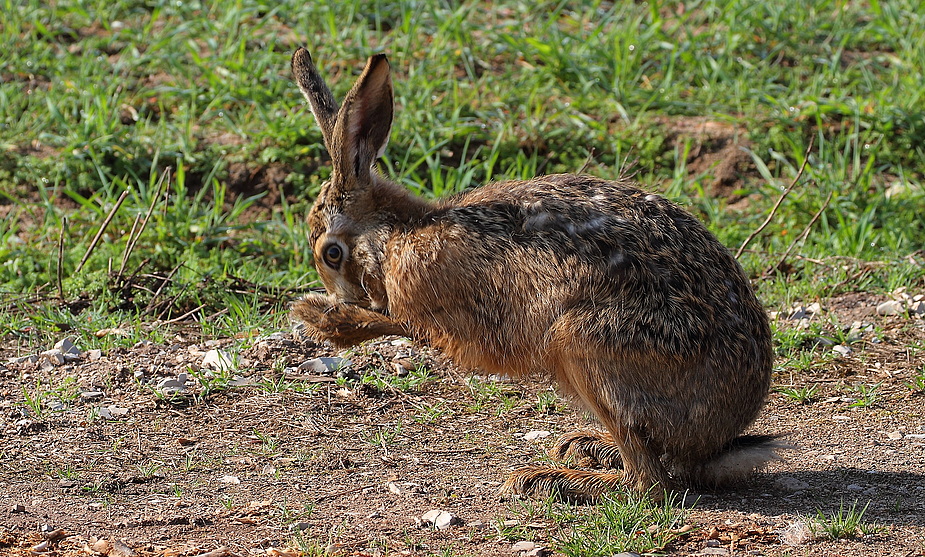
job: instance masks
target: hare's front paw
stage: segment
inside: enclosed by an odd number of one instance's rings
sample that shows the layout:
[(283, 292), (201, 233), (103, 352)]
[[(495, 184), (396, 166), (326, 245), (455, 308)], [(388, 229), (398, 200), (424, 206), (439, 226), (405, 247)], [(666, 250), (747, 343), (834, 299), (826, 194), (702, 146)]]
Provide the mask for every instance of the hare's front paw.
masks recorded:
[(410, 336), (405, 328), (385, 315), (359, 306), (338, 302), (329, 296), (313, 293), (295, 303), (292, 309), (294, 316), (305, 324), (306, 335), (315, 340), (328, 342), (341, 347), (348, 347), (370, 339), (388, 335), (397, 335)]

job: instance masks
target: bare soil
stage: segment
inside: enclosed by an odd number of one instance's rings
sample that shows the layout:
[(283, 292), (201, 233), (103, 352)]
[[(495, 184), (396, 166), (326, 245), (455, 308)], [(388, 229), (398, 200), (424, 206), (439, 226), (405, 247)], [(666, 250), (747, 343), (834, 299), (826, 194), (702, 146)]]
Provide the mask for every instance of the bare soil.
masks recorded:
[[(334, 355), (330, 349), (283, 333), (267, 340), (225, 339), (204, 343), (179, 334), (172, 343), (110, 350), (94, 361), (89, 353), (55, 368), (27, 362), (5, 364), (0, 370), (0, 555), (33, 555), (32, 547), (54, 556), (98, 555), (191, 556), (219, 549), (214, 555), (284, 555), (302, 536), (337, 555), (510, 555), (513, 542), (527, 537), (552, 550), (563, 528), (541, 513), (528, 514), (515, 502), (502, 500), (496, 493), (510, 468), (540, 462), (559, 434), (596, 425), (561, 398), (553, 406), (538, 404), (538, 394), (550, 389), (543, 382), (512, 383), (499, 378), (481, 378), (494, 392), (470, 388), (466, 373), (427, 348), (391, 338), (374, 342), (344, 355), (354, 363), (340, 382), (330, 373), (284, 370), (311, 358)], [(827, 333), (812, 341), (822, 364), (796, 376), (780, 371), (775, 384), (820, 387), (805, 405), (775, 391), (753, 432), (786, 434), (796, 448), (745, 484), (725, 491), (688, 494), (687, 523), (693, 527), (660, 551), (676, 555), (925, 555), (925, 395), (905, 386), (925, 364), (925, 321), (912, 315), (878, 316), (873, 309), (886, 298), (857, 293), (830, 300), (803, 321), (791, 319), (788, 307), (777, 316), (780, 328), (799, 327), (821, 320), (834, 338), (838, 329), (859, 320), (872, 325), (843, 357), (822, 358), (832, 348)], [(820, 511), (827, 515), (856, 503), (867, 508), (863, 521), (879, 526), (873, 533), (833, 541), (805, 534), (796, 524)], [(212, 383), (208, 393), (195, 378), (210, 375), (197, 367), (210, 347), (238, 354), (233, 383)], [(433, 378), (411, 387), (395, 372), (397, 361), (427, 367)], [(150, 387), (189, 372), (190, 392), (170, 399)], [(440, 531), (419, 519), (432, 508), (451, 512), (460, 522)], [(853, 406), (859, 395), (849, 386), (879, 383), (877, 400), (869, 406)], [(25, 395), (48, 394), (42, 416), (27, 407)], [(520, 520), (522, 534), (502, 535), (497, 524), (505, 520)], [(525, 439), (530, 431), (549, 431), (549, 437)], [(375, 384), (357, 378), (372, 373), (384, 379)], [(24, 350), (7, 348), (3, 362)], [(51, 395), (58, 388), (64, 404)]]

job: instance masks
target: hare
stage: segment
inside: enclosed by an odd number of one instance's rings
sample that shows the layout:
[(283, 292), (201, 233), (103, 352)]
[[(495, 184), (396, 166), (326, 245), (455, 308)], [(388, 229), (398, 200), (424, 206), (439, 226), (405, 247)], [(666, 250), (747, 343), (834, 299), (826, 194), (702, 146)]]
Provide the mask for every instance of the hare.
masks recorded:
[(607, 432), (565, 435), (551, 455), (587, 467), (623, 468), (614, 472), (526, 466), (513, 472), (502, 491), (525, 494), (551, 494), (570, 499), (592, 499), (615, 487), (644, 492), (693, 486), (713, 486), (742, 478), (778, 455), (774, 435), (741, 435), (764, 406), (771, 379), (772, 345), (768, 319), (740, 265), (700, 221), (676, 204), (639, 188), (627, 178), (609, 181), (584, 175), (563, 174), (489, 184), (446, 199), (427, 202), (378, 174), (372, 167), (387, 145), (393, 118), (393, 95), (389, 65), (384, 54), (372, 56), (340, 107), (319, 74), (308, 51), (300, 47), (291, 59), (294, 76), (318, 123), (334, 166), (307, 218), (317, 270), (328, 294), (310, 294), (293, 305), (293, 316), (304, 323), (307, 336), (344, 347), (385, 335), (403, 335), (429, 342), (462, 366), (515, 377), (533, 374), (553, 380), (606, 427)]

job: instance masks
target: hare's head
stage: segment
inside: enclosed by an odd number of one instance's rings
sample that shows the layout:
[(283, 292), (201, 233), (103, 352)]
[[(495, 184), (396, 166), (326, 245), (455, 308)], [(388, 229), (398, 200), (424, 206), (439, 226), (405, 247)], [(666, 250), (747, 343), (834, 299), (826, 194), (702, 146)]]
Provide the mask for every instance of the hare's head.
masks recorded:
[(393, 187), (373, 171), (372, 166), (385, 149), (389, 137), (393, 112), (393, 96), (388, 62), (383, 54), (371, 57), (358, 80), (340, 107), (318, 72), (307, 50), (299, 48), (292, 57), (293, 74), (317, 121), (333, 164), (330, 180), (323, 185), (316, 201), (309, 214), (310, 240), (319, 274), (327, 290), (341, 301), (382, 310), (387, 303), (382, 282), (381, 266), (384, 237), (393, 218), (382, 208), (381, 191)]

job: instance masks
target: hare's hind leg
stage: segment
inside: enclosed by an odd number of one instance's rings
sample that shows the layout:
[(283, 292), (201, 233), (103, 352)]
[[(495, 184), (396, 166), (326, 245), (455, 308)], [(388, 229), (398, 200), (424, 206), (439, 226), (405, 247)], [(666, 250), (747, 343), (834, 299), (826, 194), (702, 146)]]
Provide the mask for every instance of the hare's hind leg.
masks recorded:
[(618, 445), (614, 443), (612, 435), (606, 432), (590, 431), (579, 431), (563, 435), (557, 442), (556, 446), (549, 451), (549, 457), (558, 462), (569, 462), (577, 466), (591, 468), (614, 469), (623, 467)]
[(611, 474), (607, 473), (559, 468), (534, 467), (530, 466), (518, 469), (512, 472), (500, 490), (500, 494), (514, 494), (540, 498), (553, 497), (558, 500), (579, 503), (592, 503), (606, 493), (620, 489), (623, 485), (624, 477), (622, 473)]

